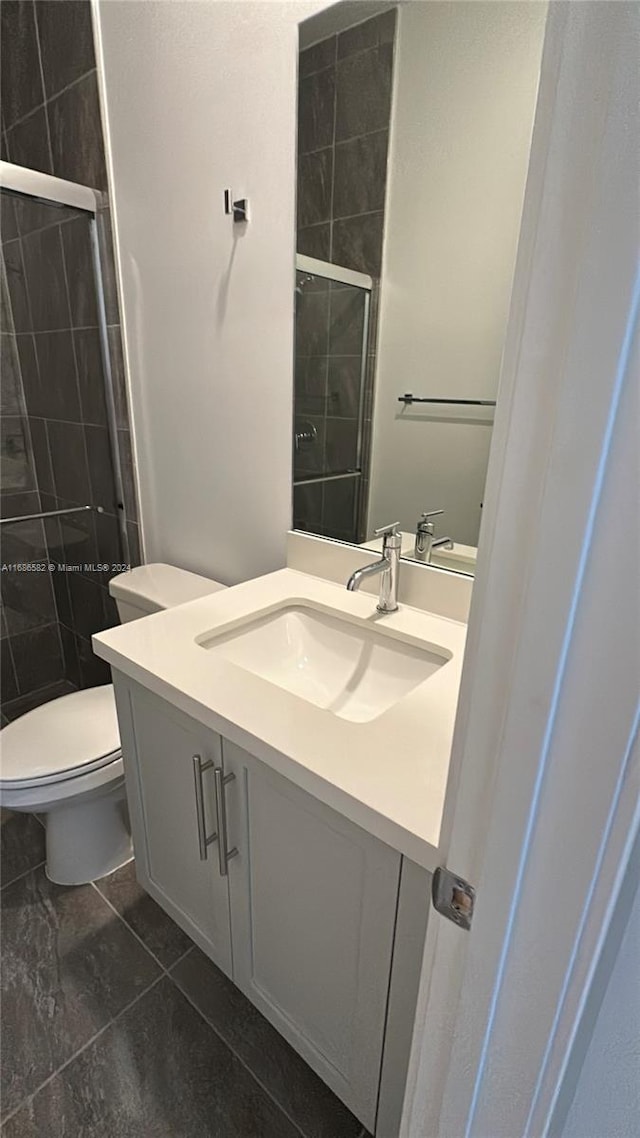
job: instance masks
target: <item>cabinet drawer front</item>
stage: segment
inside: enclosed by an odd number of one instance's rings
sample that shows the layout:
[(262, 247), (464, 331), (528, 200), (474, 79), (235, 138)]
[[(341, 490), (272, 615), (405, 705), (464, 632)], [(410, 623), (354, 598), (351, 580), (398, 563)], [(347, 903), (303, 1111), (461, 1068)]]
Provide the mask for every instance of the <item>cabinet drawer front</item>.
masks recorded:
[[(138, 875), (145, 888), (227, 973), (231, 974), (231, 946), (228, 878), (220, 877), (216, 843), (210, 844), (203, 859), (198, 827), (208, 836), (216, 832), (213, 766), (221, 766), (220, 736), (203, 728), (143, 689), (130, 688), (132, 753), (124, 735), (123, 744), (129, 797), (138, 805), (131, 810)], [(201, 796), (194, 771), (194, 758), (200, 756), (202, 767), (210, 760), (212, 765), (201, 771)]]
[(234, 745), (223, 741), (225, 771), (236, 774), (227, 792), (231, 841), (241, 851), (230, 865), (235, 982), (370, 1130), (374, 1128), (401, 857), (393, 850), (273, 772)]

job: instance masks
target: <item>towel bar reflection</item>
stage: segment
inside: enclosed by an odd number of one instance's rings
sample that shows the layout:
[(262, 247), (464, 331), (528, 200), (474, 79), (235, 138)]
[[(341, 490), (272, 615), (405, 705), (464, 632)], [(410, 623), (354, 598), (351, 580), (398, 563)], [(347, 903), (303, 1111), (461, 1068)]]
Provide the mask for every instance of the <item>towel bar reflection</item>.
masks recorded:
[(457, 399), (437, 398), (416, 396), (411, 393), (406, 393), (398, 397), (398, 401), (406, 405), (410, 405), (414, 403), (429, 404), (441, 404), (463, 406), (479, 406), (496, 407), (496, 401), (469, 399)]

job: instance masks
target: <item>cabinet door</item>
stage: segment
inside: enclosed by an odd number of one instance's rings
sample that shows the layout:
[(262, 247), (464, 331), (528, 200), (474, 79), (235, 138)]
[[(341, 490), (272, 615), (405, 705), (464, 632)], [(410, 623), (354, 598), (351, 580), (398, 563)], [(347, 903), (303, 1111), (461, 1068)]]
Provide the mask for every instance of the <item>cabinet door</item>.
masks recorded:
[(369, 1129), (374, 1130), (401, 859), (399, 854), (225, 740), (223, 744), (224, 772), (236, 776), (227, 785), (228, 843), (239, 850), (229, 862), (235, 981), (253, 1003)]
[[(214, 766), (221, 767), (220, 738), (138, 686), (116, 680), (116, 692), (138, 877), (142, 885), (173, 918), (227, 974), (231, 975), (231, 946), (228, 878), (220, 876), (216, 841), (208, 846), (201, 858), (198, 813), (207, 836), (215, 833)], [(210, 760), (212, 765), (202, 772), (202, 804), (195, 786), (194, 756), (199, 756), (203, 766)]]

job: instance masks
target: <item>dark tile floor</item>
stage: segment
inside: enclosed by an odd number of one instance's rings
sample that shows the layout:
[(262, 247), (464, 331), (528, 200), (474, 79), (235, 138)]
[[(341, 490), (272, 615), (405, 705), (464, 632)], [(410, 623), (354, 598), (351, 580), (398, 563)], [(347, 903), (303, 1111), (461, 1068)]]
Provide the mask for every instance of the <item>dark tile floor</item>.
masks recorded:
[(1, 812), (2, 855), (2, 1138), (215, 1138), (367, 1138), (365, 1130), (270, 1025), (137, 884), (132, 864), (93, 885), (74, 888), (56, 887), (45, 878), (43, 829), (35, 817)]

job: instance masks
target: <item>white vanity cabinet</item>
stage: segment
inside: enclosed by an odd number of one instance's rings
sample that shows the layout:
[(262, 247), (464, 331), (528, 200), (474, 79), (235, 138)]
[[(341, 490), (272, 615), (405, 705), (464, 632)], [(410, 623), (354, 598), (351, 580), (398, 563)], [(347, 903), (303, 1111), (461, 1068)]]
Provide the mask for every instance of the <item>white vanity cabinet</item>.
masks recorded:
[[(379, 1088), (386, 1071), (383, 1057), (402, 862), (402, 855), (307, 793), (234, 744), (221, 739), (142, 687), (116, 675), (115, 682), (138, 876), (142, 885), (215, 961), (373, 1134), (376, 1124)], [(220, 862), (220, 838), (226, 832), (226, 864)], [(202, 802), (194, 763), (202, 763)], [(224, 778), (224, 817), (217, 799)], [(203, 848), (199, 830), (209, 839), (218, 831), (218, 837)]]
[(360, 1119), (373, 1131), (380, 1073), (401, 859), (398, 853), (265, 766), (234, 744), (223, 741), (224, 770), (236, 777), (227, 786), (229, 836), (240, 852), (229, 863), (233, 947), (233, 976), (237, 985)]
[(201, 858), (198, 822), (198, 793), (196, 789), (196, 761), (201, 765), (203, 825), (208, 836), (215, 832), (214, 770), (222, 764), (221, 738), (178, 712), (169, 704), (135, 685), (116, 683), (115, 688), (138, 878), (143, 886), (228, 976), (232, 976), (229, 880), (219, 874), (215, 842), (206, 847), (206, 857)]

